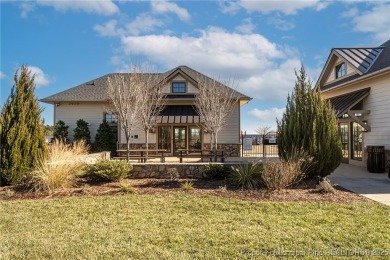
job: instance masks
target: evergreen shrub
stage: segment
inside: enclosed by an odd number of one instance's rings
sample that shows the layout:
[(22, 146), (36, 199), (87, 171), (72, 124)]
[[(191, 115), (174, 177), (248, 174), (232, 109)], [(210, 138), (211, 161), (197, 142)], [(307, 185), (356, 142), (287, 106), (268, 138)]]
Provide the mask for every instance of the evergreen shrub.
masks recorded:
[(96, 163), (95, 164), (90, 166), (88, 171), (87, 176), (95, 180), (102, 181), (112, 181), (121, 180), (127, 177), (132, 169), (133, 168), (131, 164), (126, 161), (122, 160), (101, 160)]
[(305, 174), (309, 177), (314, 177), (319, 176), (324, 177), (332, 173), (338, 167), (341, 162), (342, 156), (341, 137), (338, 128), (335, 112), (329, 101), (321, 98), (319, 90), (312, 88), (311, 83), (307, 78), (307, 75), (302, 65), (299, 74), (298, 72), (294, 90), (291, 96), (288, 96), (286, 110), (281, 121), (277, 121), (278, 127), (278, 147), (279, 155), (284, 161), (288, 160), (297, 148), (303, 150), (307, 155), (313, 159), (312, 167), (306, 167)]
[(222, 180), (227, 178), (231, 172), (229, 167), (227, 165), (217, 164), (209, 164), (205, 170), (204, 170), (203, 174), (207, 176), (207, 177), (211, 179)]
[(85, 140), (86, 144), (90, 144), (91, 140), (90, 131), (88, 125), (88, 123), (82, 119), (78, 119), (76, 123), (77, 126), (76, 127), (74, 130), (74, 141)]

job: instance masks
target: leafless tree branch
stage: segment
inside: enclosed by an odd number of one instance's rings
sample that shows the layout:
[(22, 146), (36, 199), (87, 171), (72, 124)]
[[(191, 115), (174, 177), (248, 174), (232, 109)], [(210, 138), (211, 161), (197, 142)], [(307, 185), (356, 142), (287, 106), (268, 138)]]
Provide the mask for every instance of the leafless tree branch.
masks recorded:
[(199, 115), (204, 121), (204, 126), (211, 136), (211, 148), (215, 151), (217, 150), (218, 133), (226, 126), (235, 106), (239, 100), (239, 95), (235, 90), (231, 81), (230, 80), (222, 84), (212, 78), (206, 77), (197, 77), (198, 87), (198, 92), (196, 95), (194, 103), (196, 109)]

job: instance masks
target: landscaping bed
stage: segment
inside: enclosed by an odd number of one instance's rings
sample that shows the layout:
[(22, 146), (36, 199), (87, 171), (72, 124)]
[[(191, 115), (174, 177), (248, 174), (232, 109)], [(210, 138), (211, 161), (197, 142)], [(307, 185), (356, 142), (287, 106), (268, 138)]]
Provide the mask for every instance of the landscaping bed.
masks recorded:
[(141, 195), (146, 194), (158, 194), (172, 192), (184, 193), (180, 185), (185, 182), (192, 182), (194, 189), (186, 192), (193, 194), (200, 195), (209, 195), (230, 198), (235, 198), (252, 201), (275, 201), (282, 202), (295, 201), (326, 202), (348, 203), (353, 202), (372, 202), (366, 198), (337, 186), (334, 193), (322, 193), (317, 191), (316, 187), (318, 183), (317, 179), (306, 179), (294, 186), (280, 191), (270, 191), (264, 188), (249, 191), (240, 189), (239, 187), (235, 186), (224, 180), (192, 179), (180, 179), (176, 181), (172, 181), (168, 179), (127, 179), (120, 182), (118, 181), (101, 183), (97, 182), (79, 182), (77, 187), (56, 190), (50, 194), (33, 192), (23, 186), (18, 186), (0, 187), (0, 199), (7, 200), (39, 199), (50, 198), (84, 196), (120, 195), (124, 193), (120, 188), (123, 183), (129, 184), (135, 189), (137, 194)]

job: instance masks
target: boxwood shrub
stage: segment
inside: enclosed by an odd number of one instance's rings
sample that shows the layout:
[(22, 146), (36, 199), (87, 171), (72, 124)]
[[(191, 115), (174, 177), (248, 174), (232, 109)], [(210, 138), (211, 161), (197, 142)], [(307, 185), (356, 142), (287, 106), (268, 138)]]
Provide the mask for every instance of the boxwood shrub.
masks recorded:
[(88, 171), (88, 177), (89, 177), (96, 180), (107, 181), (121, 180), (127, 177), (133, 168), (131, 164), (126, 161), (122, 160), (101, 160), (99, 161), (93, 165), (91, 165)]

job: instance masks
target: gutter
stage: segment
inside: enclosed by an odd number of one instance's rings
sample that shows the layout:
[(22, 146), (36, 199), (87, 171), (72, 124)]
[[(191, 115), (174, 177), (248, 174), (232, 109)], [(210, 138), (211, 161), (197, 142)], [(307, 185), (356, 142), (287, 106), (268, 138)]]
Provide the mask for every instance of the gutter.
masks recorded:
[(337, 88), (342, 88), (354, 83), (361, 81), (364, 81), (369, 79), (375, 77), (379, 76), (380, 74), (390, 72), (390, 67), (387, 67), (385, 68), (372, 73), (366, 75), (355, 79), (347, 82), (340, 85), (335, 86), (331, 88), (324, 90), (320, 91), (323, 93), (333, 90)]

